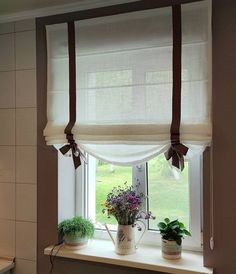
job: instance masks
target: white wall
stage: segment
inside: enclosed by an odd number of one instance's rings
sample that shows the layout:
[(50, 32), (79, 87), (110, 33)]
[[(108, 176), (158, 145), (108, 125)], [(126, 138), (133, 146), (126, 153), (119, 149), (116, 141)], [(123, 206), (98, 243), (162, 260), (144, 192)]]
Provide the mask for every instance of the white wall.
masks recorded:
[(13, 23), (0, 24), (0, 256), (11, 256), (16, 257), (16, 274), (36, 274), (36, 269), (36, 185), (37, 181), (36, 170), (36, 96), (36, 70), (35, 37), (35, 24), (34, 20), (26, 20)]

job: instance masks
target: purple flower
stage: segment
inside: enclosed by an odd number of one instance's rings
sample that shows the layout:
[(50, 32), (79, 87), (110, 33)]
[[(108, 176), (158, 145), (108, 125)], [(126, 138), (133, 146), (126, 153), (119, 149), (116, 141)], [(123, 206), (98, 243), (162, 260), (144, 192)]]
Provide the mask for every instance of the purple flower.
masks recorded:
[(110, 193), (108, 193), (107, 198), (105, 202), (105, 207), (102, 213), (107, 212), (109, 218), (112, 214), (116, 218), (119, 224), (127, 225), (134, 224), (136, 220), (141, 219), (148, 219), (153, 218), (150, 212), (145, 212), (141, 211), (142, 203), (146, 198), (144, 194), (138, 192), (138, 185), (135, 189), (133, 186), (127, 186), (127, 182), (122, 186), (114, 187)]

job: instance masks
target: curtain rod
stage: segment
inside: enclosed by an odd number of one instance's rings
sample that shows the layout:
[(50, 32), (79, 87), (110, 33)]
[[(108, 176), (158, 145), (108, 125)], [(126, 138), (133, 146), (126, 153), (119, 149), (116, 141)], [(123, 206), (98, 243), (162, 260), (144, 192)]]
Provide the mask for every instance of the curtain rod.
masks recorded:
[(76, 21), (88, 19), (108, 16), (121, 14), (126, 13), (152, 9), (157, 8), (161, 8), (170, 6), (175, 5), (184, 4), (203, 1), (204, 0), (142, 0), (138, 1), (120, 4), (108, 6), (101, 7), (92, 9), (82, 10), (76, 12), (72, 12), (63, 14), (53, 15), (44, 17), (36, 18), (36, 23), (38, 27), (42, 26), (54, 24), (65, 23), (73, 21)]

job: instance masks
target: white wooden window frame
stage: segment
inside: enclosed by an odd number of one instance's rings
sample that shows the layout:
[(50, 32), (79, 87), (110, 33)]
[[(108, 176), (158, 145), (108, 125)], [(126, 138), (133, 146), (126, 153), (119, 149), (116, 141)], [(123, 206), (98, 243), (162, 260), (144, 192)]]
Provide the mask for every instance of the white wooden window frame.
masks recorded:
[[(189, 204), (190, 212), (190, 230), (193, 237), (186, 237), (183, 243), (183, 248), (187, 250), (202, 251), (201, 238), (201, 207), (202, 179), (202, 158), (200, 154), (196, 154), (195, 156), (188, 160), (189, 168), (189, 195), (190, 206)], [(76, 205), (75, 208), (75, 214), (80, 215), (95, 220), (96, 208), (96, 190), (95, 159), (92, 157), (88, 157), (88, 161), (87, 165), (83, 164), (76, 172), (75, 195), (76, 199), (75, 200)], [(146, 163), (133, 167), (132, 177), (134, 186), (138, 179), (141, 184), (139, 189), (146, 194), (147, 192), (147, 174)], [(156, 231), (147, 229), (147, 230), (142, 239), (142, 244), (157, 245), (161, 245), (161, 239), (160, 234)], [(105, 239), (109, 239), (108, 233), (106, 232), (105, 227), (101, 224), (96, 224), (95, 238)], [(115, 230), (111, 233), (115, 236)], [(146, 227), (148, 227), (148, 223), (146, 221)]]

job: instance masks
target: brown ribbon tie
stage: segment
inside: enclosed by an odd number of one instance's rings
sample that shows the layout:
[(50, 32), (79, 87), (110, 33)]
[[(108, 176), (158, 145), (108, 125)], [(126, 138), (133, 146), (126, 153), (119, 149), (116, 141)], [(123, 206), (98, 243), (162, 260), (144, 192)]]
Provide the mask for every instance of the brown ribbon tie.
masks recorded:
[(74, 22), (68, 22), (68, 43), (69, 65), (69, 121), (64, 131), (65, 134), (68, 141), (68, 143), (61, 148), (60, 147), (60, 152), (64, 155), (70, 150), (71, 150), (75, 169), (79, 167), (81, 164), (81, 160), (83, 160), (86, 164), (86, 158), (85, 156), (79, 148), (73, 137), (72, 128), (74, 127), (76, 120), (76, 63), (75, 30), (75, 26)]
[(77, 145), (75, 141), (74, 140), (70, 140), (69, 139), (68, 144), (67, 144), (60, 148), (60, 152), (64, 155), (70, 150), (71, 150), (74, 164), (75, 168), (75, 169), (81, 165), (80, 154), (80, 150), (79, 150)]
[(171, 159), (172, 163), (172, 165), (179, 169), (181, 169), (182, 172), (184, 168), (184, 157), (187, 153), (188, 151), (188, 147), (179, 142), (173, 142), (168, 150), (165, 154), (166, 159), (169, 160)]
[(166, 159), (172, 161), (172, 165), (179, 169), (183, 172), (184, 166), (184, 156), (188, 153), (188, 148), (180, 142), (180, 133), (181, 111), (181, 74), (182, 60), (181, 56), (182, 50), (182, 38), (181, 15), (181, 5), (172, 5), (173, 41), (173, 52), (172, 56), (173, 62), (173, 76), (172, 99), (172, 121), (170, 131), (171, 142), (171, 146), (165, 154)]
[(67, 144), (60, 148), (60, 152), (64, 155), (70, 150), (71, 150), (74, 164), (76, 170), (81, 164), (81, 160), (83, 160), (86, 164), (86, 157), (78, 147), (77, 144), (74, 139), (70, 139), (72, 140), (68, 140), (68, 144)]

